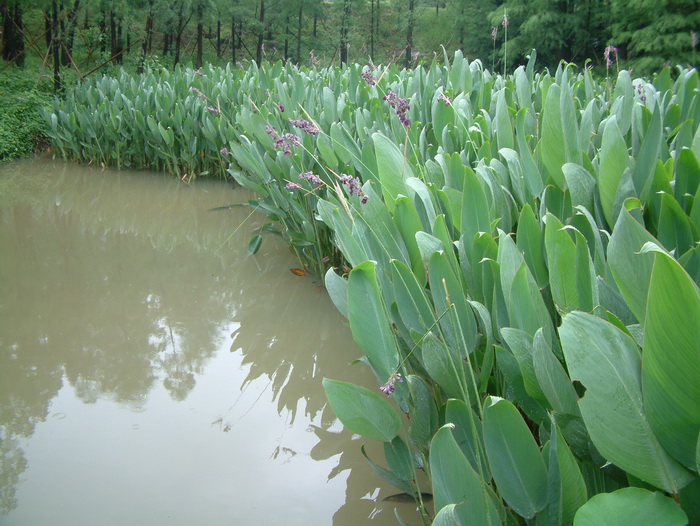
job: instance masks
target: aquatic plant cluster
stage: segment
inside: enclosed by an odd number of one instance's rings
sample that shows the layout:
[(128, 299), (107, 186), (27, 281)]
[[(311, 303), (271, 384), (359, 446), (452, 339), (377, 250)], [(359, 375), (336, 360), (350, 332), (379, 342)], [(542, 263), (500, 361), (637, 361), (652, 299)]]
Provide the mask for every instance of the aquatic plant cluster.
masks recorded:
[[(417, 499), (426, 524), (478, 524), (599, 525), (609, 516), (628, 517), (630, 524), (678, 525), (700, 521), (695, 503), (700, 502), (700, 291), (700, 99), (698, 71), (666, 68), (649, 81), (618, 70), (616, 80), (596, 81), (589, 70), (563, 64), (554, 72), (535, 72), (535, 54), (510, 76), (494, 75), (458, 52), (424, 68), (405, 70), (354, 65), (328, 71), (277, 64), (245, 70), (204, 68), (202, 77), (184, 68), (137, 77), (105, 78), (83, 86), (46, 116), (56, 150), (73, 158), (146, 165), (180, 174), (228, 173), (261, 197), (250, 203), (270, 220), (250, 243), (254, 253), (267, 231), (282, 235), (310, 270), (324, 275), (326, 288), (351, 329), (380, 385), (375, 392), (340, 380), (324, 379), (325, 390), (336, 415), (351, 432), (384, 442), (385, 460), (367, 459), (380, 476)], [(427, 491), (434, 495), (434, 516), (421, 502)], [(298, 138), (280, 145), (288, 133)]]

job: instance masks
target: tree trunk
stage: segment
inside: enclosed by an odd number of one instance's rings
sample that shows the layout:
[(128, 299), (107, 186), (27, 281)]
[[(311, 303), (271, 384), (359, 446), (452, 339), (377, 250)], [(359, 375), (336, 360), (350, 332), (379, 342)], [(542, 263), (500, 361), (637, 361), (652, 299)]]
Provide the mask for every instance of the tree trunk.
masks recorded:
[(123, 19), (120, 18), (117, 23), (116, 44), (116, 53), (114, 53), (119, 55), (116, 60), (118, 64), (122, 64), (123, 59), (123, 55), (119, 53), (121, 53), (124, 48), (123, 45), (122, 33), (123, 27)]
[(60, 50), (59, 43), (59, 36), (58, 32), (59, 28), (58, 19), (58, 10), (57, 1), (53, 0), (52, 5), (52, 17), (53, 39), (54, 77), (54, 92), (57, 93), (61, 90), (60, 67), (60, 58), (59, 54)]
[(414, 14), (415, 0), (409, 0), (409, 11), (407, 31), (406, 50), (405, 61), (405, 65), (406, 69), (411, 68), (412, 58), (413, 35), (414, 25)]
[(216, 42), (217, 58), (221, 58), (221, 21), (217, 19), (217, 25)]
[(259, 17), (259, 24), (260, 24), (256, 49), (256, 62), (259, 67), (262, 62), (262, 57), (264, 38), (265, 6), (264, 0), (260, 0)]
[(370, 23), (370, 59), (374, 57), (374, 35), (375, 13), (375, 0), (371, 0)]
[(113, 9), (110, 9), (110, 52), (112, 57), (117, 54), (117, 28), (115, 15)]
[(197, 25), (197, 43), (196, 66), (197, 69), (201, 68), (203, 64), (203, 25), (200, 19)]
[(231, 32), (232, 54), (232, 63), (235, 64), (236, 62), (236, 30), (235, 32), (236, 21), (235, 17), (232, 16), (231, 23)]
[(24, 40), (21, 32), (23, 27), (22, 13), (22, 9), (18, 3), (11, 7), (7, 7), (4, 2), (0, 7), (3, 19), (2, 30), (2, 56), (6, 61), (14, 60), (16, 66), (22, 67), (24, 59)]
[(75, 0), (72, 8), (67, 17), (67, 27), (65, 44), (62, 49), (62, 65), (66, 66), (70, 64), (70, 58), (69, 56), (72, 52), (76, 27), (78, 22), (77, 18), (80, 7), (80, 0)]
[(285, 21), (285, 29), (284, 50), (284, 59), (286, 62), (289, 58), (288, 52), (289, 46), (288, 47), (289, 33), (289, 17), (287, 14)]
[(340, 39), (340, 58), (341, 64), (346, 64), (348, 57), (348, 28), (350, 15), (350, 11), (349, 0), (344, 0), (343, 12), (341, 20)]
[(170, 50), (172, 37), (170, 33), (166, 33), (165, 35), (164, 33), (163, 46), (163, 56), (169, 54)]
[(303, 12), (303, 6), (304, 2), (301, 0), (299, 8), (298, 20), (297, 35), (297, 47), (296, 60), (297, 64), (301, 65), (301, 36), (302, 32)]

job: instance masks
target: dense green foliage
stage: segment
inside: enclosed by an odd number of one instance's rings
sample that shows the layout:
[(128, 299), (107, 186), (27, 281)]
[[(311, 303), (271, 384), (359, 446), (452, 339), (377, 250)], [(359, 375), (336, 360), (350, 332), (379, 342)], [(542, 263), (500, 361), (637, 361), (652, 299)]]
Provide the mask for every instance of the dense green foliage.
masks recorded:
[(603, 71), (606, 65), (603, 56), (606, 46), (615, 45), (622, 65), (644, 75), (660, 69), (665, 63), (695, 65), (700, 21), (700, 0), (677, 0), (658, 2), (643, 0), (333, 0), (73, 0), (62, 2), (50, 0), (1, 0), (3, 58), (9, 59), (20, 52), (18, 63), (27, 57), (39, 57), (53, 68), (52, 52), (60, 54), (59, 69), (84, 73), (113, 58), (116, 64), (139, 68), (158, 62), (170, 67), (180, 62), (201, 66), (205, 61), (216, 64), (290, 60), (297, 63), (325, 66), (349, 62), (397, 63), (406, 66), (429, 63), (443, 44), (448, 49), (461, 49), (466, 57), (477, 58), (499, 71), (512, 71), (525, 62), (530, 49), (538, 48), (540, 65), (554, 68), (562, 60), (583, 65), (588, 58)]
[(40, 113), (41, 108), (49, 108), (54, 96), (45, 90), (46, 86), (45, 81), (37, 88), (35, 78), (30, 79), (26, 73), (22, 71), (9, 70), (0, 75), (0, 134), (0, 161), (18, 158), (32, 153), (40, 144), (46, 140), (45, 129), (45, 123)]
[(88, 81), (46, 115), (55, 148), (70, 157), (169, 169), (180, 176), (227, 172), (260, 197), (250, 204), (270, 220), (250, 242), (255, 253), (266, 231), (282, 235), (309, 270), (324, 274), (328, 292), (344, 316), (387, 398), (341, 381), (325, 380), (328, 397), (339, 419), (353, 432), (384, 442), (387, 468), (369, 460), (378, 473), (400, 489), (421, 499), (418, 470), (427, 475), (435, 500), (434, 524), (599, 524), (600, 514), (620, 516), (620, 524), (637, 524), (639, 512), (669, 525), (700, 520), (693, 505), (700, 497), (700, 350), (696, 324), (700, 316), (700, 109), (697, 70), (663, 68), (651, 81), (620, 70), (615, 81), (596, 82), (590, 71), (562, 64), (553, 74), (535, 72), (535, 58), (509, 76), (495, 75), (459, 53), (423, 68), (348, 66), (341, 69), (306, 69), (275, 63), (247, 69), (187, 68)]

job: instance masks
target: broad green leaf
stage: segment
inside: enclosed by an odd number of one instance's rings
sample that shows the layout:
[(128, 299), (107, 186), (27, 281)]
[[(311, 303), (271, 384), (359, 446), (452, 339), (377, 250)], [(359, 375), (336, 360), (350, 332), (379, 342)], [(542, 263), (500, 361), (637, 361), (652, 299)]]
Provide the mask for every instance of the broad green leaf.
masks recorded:
[(410, 165), (397, 145), (391, 140), (385, 136), (379, 133), (373, 133), (372, 137), (375, 147), (378, 174), (384, 200), (390, 212), (394, 213), (396, 197), (400, 194), (408, 196), (405, 181), (409, 177), (413, 177), (413, 173)]
[(366, 452), (364, 443), (361, 447), (361, 452), (373, 470), (389, 483), (401, 490), (401, 491), (410, 495), (415, 495), (416, 491), (413, 484), (398, 477), (390, 470), (378, 465), (370, 459)]
[(666, 249), (680, 257), (692, 247), (695, 243), (693, 230), (690, 220), (674, 197), (666, 193), (660, 194), (661, 204), (658, 223), (657, 234), (659, 240)]
[(565, 316), (559, 332), (571, 379), (580, 382), (586, 390), (584, 397), (579, 400), (579, 407), (592, 441), (603, 456), (622, 469), (643, 480), (666, 491), (676, 491), (689, 482), (692, 477), (664, 451), (653, 432), (645, 414), (641, 388), (641, 358), (639, 349), (633, 339), (611, 324), (586, 313), (573, 312)]
[(501, 328), (501, 335), (518, 362), (522, 375), (525, 388), (529, 395), (541, 401), (546, 401), (546, 398), (539, 384), (537, 376), (533, 364), (533, 359), (532, 336), (520, 329), (509, 327)]
[(593, 198), (596, 181), (594, 177), (584, 168), (578, 164), (570, 163), (565, 163), (562, 168), (571, 197), (572, 207), (581, 206), (592, 212), (593, 208)]
[(389, 467), (396, 476), (405, 481), (411, 481), (415, 479), (415, 469), (413, 461), (412, 453), (400, 436), (396, 436), (391, 442), (384, 442), (384, 449), (385, 455)]
[(700, 431), (700, 339), (699, 335), (700, 307), (700, 293), (697, 286), (679, 264), (665, 253), (657, 252), (654, 256), (654, 264), (651, 277), (644, 334), (644, 362), (642, 380), (645, 409), (651, 426), (662, 445), (674, 458), (695, 471), (697, 442)]
[(367, 355), (370, 365), (381, 382), (387, 381), (392, 374), (396, 372), (399, 364), (398, 352), (387, 312), (380, 294), (376, 272), (376, 263), (372, 261), (365, 261), (353, 269), (350, 273), (348, 283), (348, 298), (349, 320), (354, 339)]
[(463, 362), (459, 357), (430, 331), (423, 340), (422, 349), (423, 364), (431, 379), (444, 389), (449, 397), (458, 398), (469, 402), (469, 396)]
[(610, 118), (606, 123), (603, 131), (598, 177), (598, 186), (601, 204), (606, 221), (610, 225), (614, 225), (616, 214), (614, 207), (617, 193), (624, 172), (629, 166), (629, 158), (626, 144), (619, 129), (615, 118)]
[(339, 312), (347, 319), (348, 317), (348, 309), (347, 298), (348, 282), (337, 274), (333, 268), (329, 268), (325, 275), (324, 283), (330, 297)]
[(646, 242), (658, 242), (646, 229), (635, 220), (628, 209), (624, 207), (620, 213), (608, 246), (608, 262), (610, 271), (620, 292), (634, 315), (640, 323), (644, 323), (649, 283), (654, 257), (650, 254), (640, 254), (640, 250)]
[(425, 269), (418, 244), (416, 240), (416, 233), (422, 230), (420, 218), (412, 201), (407, 196), (400, 196), (396, 201), (396, 206), (393, 218), (406, 246), (410, 258), (412, 270), (421, 283), (425, 283)]
[(496, 94), (497, 101), (496, 106), (496, 113), (494, 125), (494, 130), (497, 140), (499, 150), (505, 148), (513, 149), (513, 127), (511, 123), (508, 108), (505, 87)]
[(445, 313), (440, 322), (446, 342), (455, 349), (461, 349), (463, 357), (472, 352), (476, 344), (477, 336), (477, 329), (476, 322), (473, 312), (466, 302), (466, 292), (462, 287), (461, 281), (452, 268), (447, 257), (444, 252), (435, 252), (430, 259), (429, 268), (429, 277), (433, 302), (438, 315)]
[(460, 522), (459, 517), (456, 510), (457, 506), (463, 506), (463, 502), (459, 504), (449, 504), (440, 509), (440, 510), (434, 518), (432, 522), (432, 526), (461, 526), (463, 523)]
[(366, 437), (385, 442), (389, 442), (397, 436), (401, 427), (401, 422), (397, 413), (388, 402), (377, 394), (363, 387), (348, 383), (324, 378), (322, 383), (330, 404), (337, 417), (346, 428), (352, 432)]
[[(576, 309), (590, 312), (597, 304), (598, 296), (595, 281), (595, 274), (586, 241), (582, 234), (572, 227), (564, 227), (554, 215), (548, 213), (546, 217), (545, 234), (545, 245), (547, 253), (548, 267), (550, 271), (550, 285), (553, 299), (557, 308), (565, 312)], [(573, 232), (576, 242), (572, 238), (567, 230)]]
[(437, 428), (438, 416), (436, 407), (425, 381), (418, 376), (414, 375), (407, 375), (406, 380), (410, 394), (409, 402), (411, 413), (411, 422), (408, 433), (412, 441), (423, 450), (427, 451), (429, 443), (436, 428)]
[(515, 406), (509, 401), (495, 397), (490, 397), (485, 401), (484, 418), (484, 441), (489, 462), (493, 476), (500, 493), (508, 504), (520, 515), (528, 519), (532, 518), (547, 505), (547, 471), (538, 447), (527, 425)]
[(541, 329), (535, 335), (533, 342), (533, 349), (532, 362), (539, 386), (541, 390), (555, 412), (573, 415), (579, 415), (578, 403), (578, 396), (564, 368), (554, 354), (545, 339)]
[(552, 429), (551, 440), (543, 450), (543, 457), (548, 460), (547, 465), (549, 476), (549, 483), (548, 487), (550, 516), (555, 515), (553, 523), (570, 524), (576, 512), (587, 500), (587, 488), (582, 474), (576, 459), (566, 443), (556, 423), (552, 420)]
[(671, 498), (641, 488), (629, 487), (610, 493), (600, 493), (592, 498), (578, 510), (573, 522), (573, 526), (638, 526), (643, 525), (666, 526), (687, 526), (688, 518), (680, 507)]
[(412, 271), (402, 262), (394, 260), (392, 264), (395, 297), (400, 314), (403, 321), (408, 328), (418, 333), (422, 333), (427, 330), (431, 329), (436, 319), (433, 309), (423, 286), (420, 285)]
[[(662, 131), (662, 127), (661, 108), (657, 105), (654, 109), (651, 121), (647, 129), (641, 146), (638, 153), (632, 177), (636, 193), (639, 197), (642, 203), (647, 203), (650, 193), (657, 162), (663, 142)], [(645, 109), (642, 111), (649, 111)]]
[(483, 427), (481, 421), (473, 409), (469, 408), (463, 400), (455, 399), (449, 399), (445, 407), (445, 422), (454, 424), (453, 435), (456, 441), (470, 464), (483, 480), (490, 480), (491, 476), (484, 448), (483, 437)]
[(567, 162), (565, 149), (563, 146), (565, 142), (560, 105), (561, 89), (558, 84), (553, 84), (548, 90), (543, 110), (542, 127), (542, 137), (538, 146), (542, 156), (542, 160), (553, 181), (562, 191), (566, 186), (566, 182), (562, 170), (562, 166)]
[(486, 526), (495, 526), (501, 524), (497, 511), (487, 492), (484, 481), (480, 478), (471, 466), (460, 449), (452, 434), (452, 425), (448, 424), (438, 430), (431, 443), (430, 454), (430, 468), (433, 485), (434, 505), (437, 514), (448, 504), (458, 504), (455, 510), (461, 524), (475, 524)]
[(491, 218), (488, 205), (484, 191), (474, 171), (467, 167), (465, 174), (461, 218), (462, 222), (462, 233), (468, 239), (472, 239), (477, 232), (482, 232), (491, 233)]

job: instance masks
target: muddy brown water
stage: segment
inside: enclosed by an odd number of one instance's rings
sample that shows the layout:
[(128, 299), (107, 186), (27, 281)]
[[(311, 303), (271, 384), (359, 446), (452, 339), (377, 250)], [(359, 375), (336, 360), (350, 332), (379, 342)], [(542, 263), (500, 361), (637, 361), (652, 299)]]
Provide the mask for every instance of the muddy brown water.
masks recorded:
[(376, 390), (376, 382), (365, 366), (348, 364), (361, 355), (344, 320), (316, 281), (289, 272), (299, 265), (280, 241), (268, 237), (257, 256), (247, 255), (248, 239), (263, 219), (242, 206), (213, 212), (209, 209), (248, 200), (253, 196), (222, 181), (199, 181), (189, 185), (160, 174), (107, 171), (43, 158), (0, 165), (0, 525), (16, 526), (281, 524), (320, 525), (396, 524), (394, 508), (412, 524), (420, 524), (412, 505), (382, 501), (396, 492), (372, 471), (359, 451), (365, 441), (374, 460), (384, 464), (381, 446), (344, 431), (327, 404), (320, 381), (324, 376), (358, 383)]

